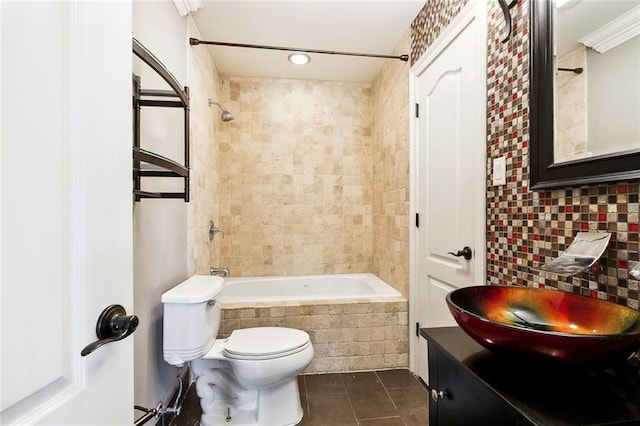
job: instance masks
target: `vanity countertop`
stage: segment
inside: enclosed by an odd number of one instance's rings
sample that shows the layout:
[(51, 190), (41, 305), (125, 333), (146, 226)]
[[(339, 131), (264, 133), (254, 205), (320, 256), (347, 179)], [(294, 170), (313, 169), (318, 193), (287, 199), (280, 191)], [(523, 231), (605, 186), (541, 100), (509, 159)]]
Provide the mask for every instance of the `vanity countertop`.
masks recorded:
[(603, 425), (607, 424), (626, 425), (640, 425), (640, 364), (637, 358), (610, 368), (580, 369), (523, 358), (513, 355), (501, 355), (490, 352), (470, 338), (458, 327), (424, 328), (419, 332), (428, 342), (480, 380), (484, 386), (494, 393), (524, 419), (535, 425)]

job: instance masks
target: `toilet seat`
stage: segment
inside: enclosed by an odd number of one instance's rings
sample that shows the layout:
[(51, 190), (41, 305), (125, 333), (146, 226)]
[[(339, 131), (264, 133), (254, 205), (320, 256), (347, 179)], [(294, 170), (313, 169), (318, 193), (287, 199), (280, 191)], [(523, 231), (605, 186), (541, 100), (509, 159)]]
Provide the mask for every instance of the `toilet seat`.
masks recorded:
[(311, 344), (308, 334), (301, 330), (282, 327), (256, 327), (252, 328), (240, 329), (233, 331), (227, 340), (224, 346), (223, 355), (228, 358), (242, 360), (264, 360), (284, 357), (290, 355), (300, 352), (308, 348)]

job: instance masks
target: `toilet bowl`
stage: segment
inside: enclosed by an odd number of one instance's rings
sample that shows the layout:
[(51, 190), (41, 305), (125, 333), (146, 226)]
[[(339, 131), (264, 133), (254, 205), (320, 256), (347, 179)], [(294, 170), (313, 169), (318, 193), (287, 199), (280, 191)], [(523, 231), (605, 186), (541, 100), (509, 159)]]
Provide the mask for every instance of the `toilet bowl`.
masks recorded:
[(299, 396), (297, 377), (312, 360), (314, 353), (308, 334), (301, 330), (282, 327), (259, 327), (235, 330), (228, 338), (216, 339), (221, 319), (221, 310), (214, 299), (224, 286), (224, 279), (216, 276), (194, 276), (163, 294), (162, 301), (164, 307), (163, 352), (165, 361), (176, 366), (189, 362), (193, 373), (196, 377), (196, 390), (203, 412), (201, 424), (205, 426), (226, 424), (235, 425), (283, 426), (300, 423), (303, 413)]

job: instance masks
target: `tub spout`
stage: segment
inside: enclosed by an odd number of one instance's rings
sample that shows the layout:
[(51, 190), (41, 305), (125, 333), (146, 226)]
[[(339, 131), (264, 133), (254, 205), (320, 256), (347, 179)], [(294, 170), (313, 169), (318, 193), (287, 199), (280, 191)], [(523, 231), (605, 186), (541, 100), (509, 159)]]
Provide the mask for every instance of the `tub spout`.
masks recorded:
[(231, 274), (230, 273), (228, 268), (223, 268), (211, 267), (210, 270), (210, 275), (217, 275), (225, 277), (227, 277)]

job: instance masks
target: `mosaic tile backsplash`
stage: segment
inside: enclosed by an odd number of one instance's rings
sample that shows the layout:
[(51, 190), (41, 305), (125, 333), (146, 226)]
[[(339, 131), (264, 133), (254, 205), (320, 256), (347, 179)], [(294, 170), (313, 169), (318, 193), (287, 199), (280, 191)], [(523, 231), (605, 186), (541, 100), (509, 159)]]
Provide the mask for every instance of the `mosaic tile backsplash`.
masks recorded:
[[(497, 187), (491, 186), (491, 173), (487, 177), (487, 279), (490, 284), (515, 284), (554, 288), (608, 300), (638, 309), (638, 281), (629, 278), (628, 268), (638, 261), (638, 205), (639, 187), (638, 182), (624, 182), (545, 191), (533, 191), (529, 189), (529, 8), (529, 1), (520, 0), (512, 12), (515, 20), (513, 36), (507, 43), (500, 42), (503, 26), (503, 18), (497, 2), (490, 2), (488, 23), (487, 136), (487, 167), (496, 157), (507, 156), (507, 185)], [(583, 273), (577, 276), (565, 278), (554, 275), (543, 276), (530, 268), (554, 259), (567, 248), (578, 231), (599, 231), (612, 233), (611, 243), (602, 260), (602, 270), (596, 274)]]
[(442, 31), (460, 11), (466, 5), (469, 0), (430, 0), (425, 3), (425, 5), (411, 24), (412, 37), (411, 44), (411, 64), (413, 65), (434, 41)]
[[(636, 182), (624, 182), (545, 191), (532, 191), (529, 185), (529, 0), (520, 0), (512, 10), (514, 24), (511, 39), (506, 43), (501, 42), (504, 30), (504, 18), (497, 2), (488, 2), (487, 101), (487, 240), (487, 283), (497, 285), (530, 285), (540, 287), (550, 287), (607, 300), (638, 309), (638, 280), (631, 279), (627, 270), (639, 260), (638, 214), (640, 185)], [(596, 274), (585, 273), (564, 279), (555, 275), (543, 276), (531, 269), (555, 258), (567, 248), (578, 231), (592, 231), (611, 232), (612, 238), (608, 249), (603, 256), (600, 271)], [(428, 2), (412, 25), (412, 64), (417, 60), (466, 2), (437, 0)], [(494, 158), (507, 157), (507, 185), (492, 186), (491, 164)]]

